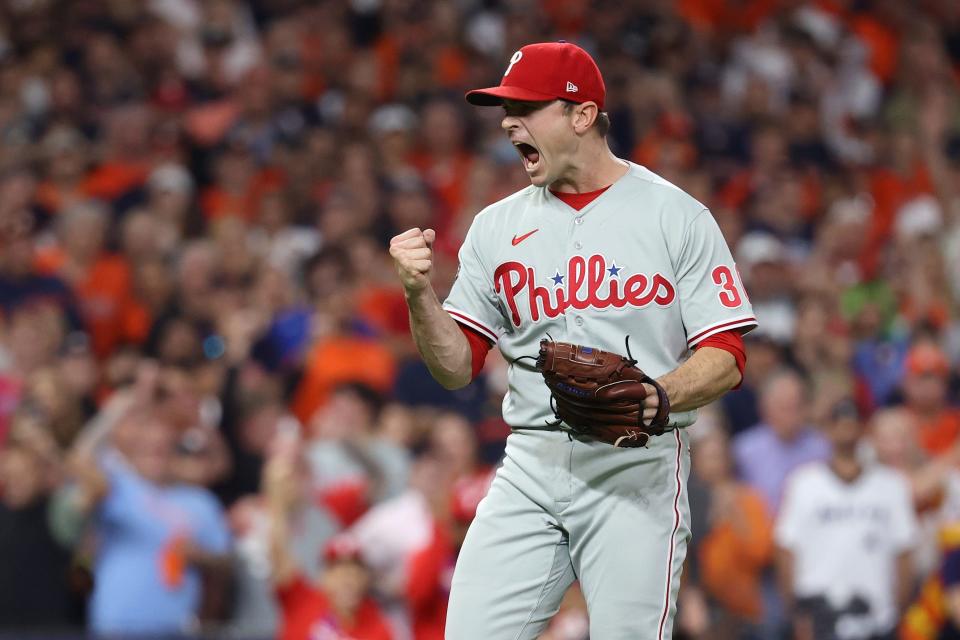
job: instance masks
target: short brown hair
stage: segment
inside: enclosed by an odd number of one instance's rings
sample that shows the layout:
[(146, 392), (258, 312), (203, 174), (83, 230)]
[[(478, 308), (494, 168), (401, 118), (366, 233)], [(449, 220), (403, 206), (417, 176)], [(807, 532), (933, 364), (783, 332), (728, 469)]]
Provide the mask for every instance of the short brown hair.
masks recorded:
[[(600, 111), (597, 116), (592, 126), (601, 138), (605, 138), (610, 130), (611, 122), (608, 113), (604, 111)], [(566, 100), (562, 100), (563, 104), (564, 114), (569, 115), (578, 103)]]

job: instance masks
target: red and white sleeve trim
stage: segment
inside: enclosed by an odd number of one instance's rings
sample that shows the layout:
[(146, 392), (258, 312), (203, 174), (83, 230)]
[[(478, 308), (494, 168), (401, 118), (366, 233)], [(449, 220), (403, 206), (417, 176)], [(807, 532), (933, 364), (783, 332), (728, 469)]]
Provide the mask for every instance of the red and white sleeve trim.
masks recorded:
[(454, 320), (479, 332), (483, 335), (488, 338), (494, 343), (498, 343), (498, 337), (495, 331), (494, 331), (475, 318), (461, 311), (447, 307), (443, 308)]
[(734, 329), (748, 328), (740, 333), (746, 333), (758, 324), (756, 318), (750, 316), (742, 318), (726, 321), (709, 326), (694, 334), (688, 338), (688, 346), (693, 347), (705, 339), (718, 333)]

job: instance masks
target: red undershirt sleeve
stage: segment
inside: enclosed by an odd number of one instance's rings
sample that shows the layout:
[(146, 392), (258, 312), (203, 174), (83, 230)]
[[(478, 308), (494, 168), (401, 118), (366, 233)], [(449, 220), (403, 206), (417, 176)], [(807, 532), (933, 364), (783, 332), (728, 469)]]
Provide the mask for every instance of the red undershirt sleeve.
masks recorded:
[(472, 369), (471, 380), (475, 379), (483, 367), (485, 360), (487, 354), (493, 346), (489, 339), (478, 332), (458, 322), (457, 325), (468, 340), (470, 347), (472, 356), (471, 363)]
[(737, 367), (740, 373), (741, 381), (733, 388), (737, 390), (742, 382), (746, 361), (745, 347), (742, 335), (736, 329), (732, 329), (715, 334), (705, 339), (697, 345), (697, 349), (707, 346), (712, 347), (726, 351), (735, 357)]

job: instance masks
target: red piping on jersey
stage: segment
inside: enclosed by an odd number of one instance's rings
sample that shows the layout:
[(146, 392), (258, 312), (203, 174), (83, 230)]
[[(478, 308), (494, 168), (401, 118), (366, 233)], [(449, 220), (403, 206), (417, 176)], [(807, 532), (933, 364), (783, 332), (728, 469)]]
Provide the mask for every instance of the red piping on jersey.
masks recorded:
[(680, 525), (681, 515), (679, 509), (679, 500), (682, 488), (681, 473), (682, 439), (681, 441), (679, 429), (673, 429), (677, 443), (676, 470), (676, 476), (677, 488), (674, 501), (674, 512), (675, 520), (673, 529), (670, 538), (670, 547), (668, 556), (665, 600), (663, 612), (660, 620), (657, 640), (662, 640), (665, 624), (669, 614), (670, 604), (670, 597), (672, 582), (672, 567), (676, 537)]
[(571, 193), (555, 191), (551, 189), (550, 192), (559, 199), (569, 206), (578, 211), (580, 211), (607, 190), (612, 185), (608, 185), (600, 189), (594, 191), (582, 193)]
[(688, 344), (692, 345), (693, 343), (710, 333), (729, 328), (735, 328), (735, 326), (744, 326), (757, 324), (757, 320), (753, 317), (747, 317), (735, 320), (734, 320), (709, 327), (701, 331), (688, 339)]
[(454, 320), (464, 323), (481, 332), (484, 336), (489, 338), (496, 343), (497, 340), (496, 333), (491, 330), (478, 321), (462, 313), (450, 309), (446, 309), (448, 314), (454, 317)]

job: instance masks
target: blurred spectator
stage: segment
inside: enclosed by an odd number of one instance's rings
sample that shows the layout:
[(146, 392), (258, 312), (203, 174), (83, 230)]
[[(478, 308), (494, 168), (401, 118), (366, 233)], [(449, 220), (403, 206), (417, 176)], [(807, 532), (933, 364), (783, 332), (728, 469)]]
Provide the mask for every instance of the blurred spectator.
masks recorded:
[[(230, 523), (236, 539), (235, 572), (233, 611), (227, 629), (231, 637), (261, 638), (274, 635), (280, 620), (280, 612), (275, 596), (271, 539), (274, 529), (271, 503), (265, 476), (263, 492), (246, 496), (234, 502), (230, 510)], [(262, 433), (258, 436), (269, 439), (263, 443), (262, 454), (275, 469), (277, 459), (288, 460), (293, 467), (292, 494), (283, 498), (289, 501), (286, 514), (289, 524), (286, 548), (294, 567), (309, 583), (318, 580), (325, 562), (318, 551), (341, 529), (337, 519), (312, 497), (309, 466), (300, 443), (299, 426), (294, 422), (282, 421), (268, 434)]]
[(307, 580), (288, 551), (290, 511), (297, 499), (297, 480), (292, 450), (279, 451), (265, 469), (265, 489), (271, 518), (270, 553), (274, 582), (282, 612), (282, 623), (278, 637), (287, 640), (305, 640), (316, 637), (350, 637), (359, 640), (390, 640), (394, 637), (378, 607), (369, 596), (370, 574), (360, 555), (360, 549), (352, 539), (346, 536), (331, 538), (324, 547), (325, 568), (319, 580), (313, 584)]
[(906, 357), (903, 382), (904, 404), (915, 421), (921, 447), (929, 455), (941, 454), (954, 446), (960, 435), (960, 409), (949, 406), (948, 389), (949, 361), (936, 344), (929, 342), (920, 342), (912, 346)]
[(882, 282), (857, 286), (847, 291), (843, 297), (842, 304), (850, 321), (851, 330), (856, 340), (852, 366), (863, 381), (870, 395), (871, 403), (875, 406), (887, 405), (894, 399), (904, 373), (904, 363), (909, 346), (908, 337), (898, 334), (891, 326), (894, 319), (896, 301), (890, 287)]
[(708, 487), (707, 522), (699, 524), (706, 530), (696, 545), (700, 582), (714, 609), (710, 637), (718, 640), (758, 637), (764, 610), (761, 582), (762, 572), (771, 563), (773, 547), (773, 525), (766, 503), (760, 493), (735, 479), (726, 434), (715, 428), (703, 433), (699, 432), (694, 445), (692, 465), (698, 480)]
[(329, 250), (326, 256), (322, 250), (312, 271), (309, 285), (319, 284), (320, 276), (313, 270), (330, 269), (320, 291), (314, 290), (314, 294), (321, 294), (316, 301), (320, 308), (313, 329), (318, 338), (305, 357), (303, 376), (292, 401), (293, 413), (305, 424), (309, 422), (318, 408), (328, 401), (332, 390), (339, 384), (359, 382), (385, 394), (393, 385), (397, 366), (395, 354), (382, 342), (363, 335), (363, 327), (354, 316), (357, 292), (352, 288), (356, 285), (357, 277), (353, 265), (346, 263), (350, 257)]
[(409, 487), (404, 493), (371, 509), (349, 530), (375, 577), (376, 590), (389, 603), (391, 614), (408, 617), (414, 640), (441, 640), (444, 636), (447, 599), (457, 550), (462, 539), (455, 542), (450, 527), (451, 495), (450, 491), (452, 471), (449, 461), (429, 449), (422, 449), (414, 462)]
[(734, 436), (760, 422), (758, 395), (763, 384), (775, 370), (782, 367), (784, 361), (783, 348), (776, 342), (770, 338), (761, 334), (756, 335), (752, 332), (744, 337), (746, 356), (750, 366), (745, 368), (740, 387), (722, 397), (721, 401), (729, 426), (730, 435)]
[(131, 287), (129, 265), (121, 257), (109, 254), (105, 248), (109, 226), (109, 213), (100, 205), (86, 200), (61, 213), (57, 220), (58, 244), (37, 256), (37, 264), (41, 273), (55, 275), (68, 284), (80, 302), (83, 321), (92, 338), (94, 351), (100, 358), (104, 357), (122, 341), (130, 337), (125, 333), (122, 318), (131, 302)]
[(941, 562), (930, 578), (922, 587), (916, 600), (905, 613), (899, 632), (899, 637), (903, 640), (957, 640), (960, 636), (960, 548), (954, 544), (944, 550)]
[(313, 490), (318, 501), (326, 506), (339, 520), (342, 526), (349, 526), (373, 504), (400, 494), (406, 485), (408, 461), (406, 452), (378, 436), (374, 431), (382, 404), (379, 394), (371, 388), (356, 383), (338, 387), (325, 407), (318, 411), (310, 425), (313, 437), (308, 446), (307, 456), (312, 472)]
[(949, 449), (936, 456), (929, 455), (922, 449), (915, 417), (902, 407), (880, 410), (871, 417), (870, 445), (878, 462), (898, 471), (910, 481), (912, 498), (917, 511), (921, 513), (942, 506), (950, 484), (951, 477), (960, 473), (960, 458), (960, 442), (953, 442)]
[(890, 408), (875, 413), (870, 420), (871, 429), (869, 442), (877, 461), (898, 471), (909, 482), (914, 508), (917, 513), (921, 534), (915, 544), (913, 554), (914, 563), (922, 575), (935, 570), (939, 560), (941, 542), (940, 533), (943, 528), (960, 520), (960, 442), (954, 442), (950, 448), (937, 456), (929, 456), (923, 451), (919, 441), (916, 419), (905, 408)]
[(70, 552), (55, 541), (48, 525), (48, 508), (50, 491), (57, 478), (56, 460), (51, 460), (25, 444), (10, 445), (0, 453), (0, 543), (5, 552), (0, 575), (0, 626), (8, 630), (33, 628), (50, 630), (78, 623), (77, 612), (68, 584), (68, 570), (71, 560)]
[(33, 218), (26, 210), (5, 216), (0, 231), (0, 241), (2, 248), (0, 252), (0, 304), (5, 315), (9, 317), (17, 310), (27, 305), (48, 304), (56, 306), (63, 311), (73, 328), (80, 328), (82, 320), (73, 294), (65, 282), (55, 275), (46, 275), (38, 272), (35, 268), (35, 251), (32, 237), (35, 223)]
[(776, 526), (777, 562), (779, 576), (796, 638), (832, 640), (889, 638), (913, 588), (910, 550), (915, 542), (917, 529), (908, 486), (904, 479), (880, 466), (863, 466), (856, 456), (865, 425), (855, 402), (848, 398), (834, 405), (825, 429), (832, 451), (829, 461), (812, 464), (796, 471), (791, 475)]
[(829, 444), (807, 421), (809, 390), (801, 375), (789, 370), (782, 370), (772, 374), (765, 382), (760, 392), (759, 407), (761, 422), (736, 436), (732, 444), (733, 453), (738, 472), (743, 481), (762, 495), (771, 513), (777, 513), (785, 480), (791, 471), (806, 463), (826, 460), (829, 455)]
[(771, 233), (756, 231), (747, 234), (741, 238), (735, 249), (737, 264), (750, 294), (750, 299), (759, 323), (758, 328), (761, 336), (767, 337), (779, 344), (788, 343), (794, 335), (797, 313), (792, 297), (792, 285), (788, 261), (790, 257), (787, 246)]
[[(174, 475), (177, 434), (169, 416), (133, 395), (117, 398), (74, 448), (72, 465), (77, 484), (67, 505), (80, 513), (89, 513), (98, 544), (94, 569), (94, 591), (90, 602), (89, 623), (92, 634), (110, 637), (140, 634), (188, 634), (194, 629), (201, 612), (204, 581), (218, 586), (213, 592), (219, 599), (229, 570), (229, 537), (223, 512), (211, 494), (202, 488), (177, 482)], [(105, 446), (107, 437), (112, 437), (116, 447)]]

